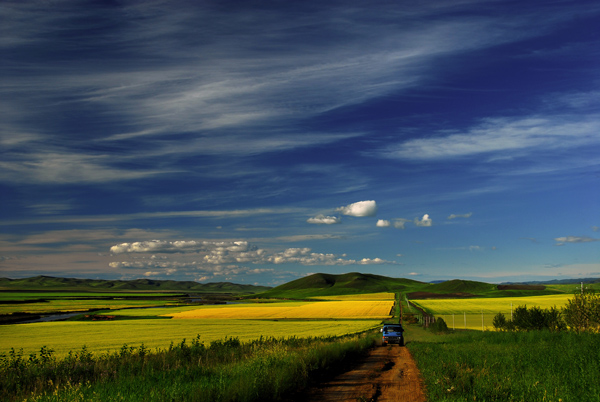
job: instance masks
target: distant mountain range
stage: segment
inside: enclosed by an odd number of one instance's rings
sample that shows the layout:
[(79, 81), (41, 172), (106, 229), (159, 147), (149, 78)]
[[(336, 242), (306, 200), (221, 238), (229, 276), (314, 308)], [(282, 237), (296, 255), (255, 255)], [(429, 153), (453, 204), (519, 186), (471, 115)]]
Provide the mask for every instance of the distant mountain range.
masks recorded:
[(589, 284), (600, 283), (600, 278), (581, 278), (579, 279), (567, 279), (555, 280), (539, 281), (517, 282), (503, 282), (503, 284), (516, 284), (535, 285), (539, 284), (550, 285), (567, 284), (565, 285), (572, 284), (578, 284), (582, 283)]
[(28, 278), (18, 279), (0, 278), (0, 290), (50, 290), (54, 291), (63, 290), (98, 291), (160, 291), (183, 292), (251, 294), (265, 291), (271, 289), (270, 287), (238, 284), (226, 282), (206, 283), (207, 284), (189, 281), (155, 280), (147, 279), (125, 280), (108, 280), (65, 278), (46, 276), (37, 276)]
[(562, 293), (555, 289), (549, 289), (544, 285), (554, 285), (588, 283), (600, 283), (600, 278), (573, 279), (495, 284), (457, 279), (448, 281), (429, 283), (401, 278), (393, 278), (377, 275), (352, 272), (338, 275), (318, 273), (289, 282), (273, 288), (265, 286), (244, 285), (227, 282), (201, 283), (190, 281), (157, 280), (147, 279), (125, 280), (108, 280), (65, 278), (46, 276), (39, 276), (21, 279), (0, 278), (0, 290), (92, 291), (100, 292), (117, 291), (157, 291), (174, 292), (248, 295), (253, 297), (301, 299), (311, 297), (320, 297), (336, 295), (387, 292), (403, 292), (410, 298), (453, 297), (486, 297), (519, 296)]

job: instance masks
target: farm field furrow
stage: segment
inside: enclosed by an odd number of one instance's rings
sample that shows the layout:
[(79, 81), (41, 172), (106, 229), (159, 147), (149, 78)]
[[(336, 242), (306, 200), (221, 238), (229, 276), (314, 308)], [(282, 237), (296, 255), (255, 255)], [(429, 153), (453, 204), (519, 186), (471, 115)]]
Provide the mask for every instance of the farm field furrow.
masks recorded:
[(271, 321), (228, 319), (226, 323), (221, 319), (175, 320), (149, 319), (100, 322), (53, 322), (4, 326), (0, 328), (0, 353), (6, 353), (12, 348), (23, 348), (25, 355), (38, 352), (42, 346), (53, 349), (58, 356), (64, 356), (70, 351), (78, 351), (85, 345), (90, 352), (118, 351), (124, 344), (139, 347), (142, 343), (149, 348), (168, 348), (171, 342), (180, 343), (184, 338), (190, 341), (200, 334), (200, 341), (207, 343), (227, 337), (236, 337), (243, 341), (248, 341), (262, 336), (279, 338), (298, 337), (336, 336), (364, 331), (378, 326), (381, 321), (372, 319), (356, 320)]
[(358, 319), (362, 318), (381, 319), (389, 318), (391, 310), (394, 304), (393, 300), (387, 301), (363, 301), (348, 300), (344, 301), (331, 301), (296, 303), (273, 303), (266, 305), (248, 305), (206, 306), (199, 309), (175, 313), (165, 314), (177, 319), (197, 319), (202, 318), (219, 319), (233, 319), (237, 318), (254, 319), (291, 319), (348, 318)]

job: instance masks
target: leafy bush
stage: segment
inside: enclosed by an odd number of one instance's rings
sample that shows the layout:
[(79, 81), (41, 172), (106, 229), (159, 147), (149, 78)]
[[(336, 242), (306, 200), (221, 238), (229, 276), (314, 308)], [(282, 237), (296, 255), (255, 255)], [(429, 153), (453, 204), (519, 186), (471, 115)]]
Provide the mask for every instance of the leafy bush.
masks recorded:
[(443, 318), (439, 317), (435, 319), (435, 321), (429, 327), (431, 331), (438, 333), (444, 333), (449, 332), (449, 329), (446, 323)]
[(586, 332), (584, 331), (600, 332), (600, 294), (590, 293), (575, 294), (573, 299), (568, 300), (566, 307), (563, 310), (564, 319), (567, 326), (577, 332)]
[(526, 306), (519, 306), (514, 311), (512, 320), (507, 320), (503, 313), (498, 313), (493, 320), (493, 325), (496, 330), (502, 330), (511, 331), (513, 330), (522, 331), (540, 330), (559, 331), (567, 329), (564, 321), (563, 321), (561, 312), (558, 308), (554, 307), (547, 309), (542, 309), (536, 306), (529, 308)]

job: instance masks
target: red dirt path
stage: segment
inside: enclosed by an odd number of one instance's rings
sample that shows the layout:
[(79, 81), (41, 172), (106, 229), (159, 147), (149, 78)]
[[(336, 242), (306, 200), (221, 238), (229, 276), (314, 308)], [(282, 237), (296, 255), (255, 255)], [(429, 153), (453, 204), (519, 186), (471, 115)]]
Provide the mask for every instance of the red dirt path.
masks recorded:
[(372, 349), (367, 357), (355, 368), (325, 383), (319, 385), (298, 396), (292, 400), (296, 402), (354, 402), (359, 401), (382, 402), (389, 401), (422, 402), (426, 401), (422, 379), (414, 360), (406, 348), (397, 346), (380, 346)]

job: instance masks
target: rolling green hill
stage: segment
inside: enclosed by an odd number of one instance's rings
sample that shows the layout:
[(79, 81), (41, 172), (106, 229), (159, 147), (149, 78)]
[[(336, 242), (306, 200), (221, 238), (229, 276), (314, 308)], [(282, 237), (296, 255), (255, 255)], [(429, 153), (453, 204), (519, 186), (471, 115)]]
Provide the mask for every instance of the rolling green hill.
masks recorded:
[(109, 291), (159, 291), (205, 293), (218, 293), (251, 294), (261, 292), (270, 289), (270, 287), (249, 285), (243, 285), (226, 282), (208, 283), (204, 284), (191, 281), (182, 281), (139, 279), (126, 281), (122, 280), (105, 280), (64, 278), (45, 276), (37, 276), (28, 278), (18, 279), (0, 278), (0, 290), (13, 290), (82, 291), (92, 291), (96, 292)]
[(338, 275), (318, 273), (283, 284), (264, 292), (255, 294), (251, 297), (267, 298), (302, 299), (312, 297), (384, 292), (401, 292), (407, 294), (410, 299), (476, 297), (530, 296), (563, 293), (554, 289), (550, 289), (543, 286), (513, 285), (498, 285), (481, 282), (457, 279), (433, 284), (408, 279), (388, 277), (354, 272)]
[(407, 279), (397, 278), (393, 278), (371, 274), (365, 274), (354, 272), (345, 274), (338, 275), (318, 273), (283, 284), (265, 292), (255, 295), (256, 297), (273, 298), (284, 298), (299, 299), (309, 297), (367, 293), (388, 292), (401, 292), (426, 285), (425, 283)]

